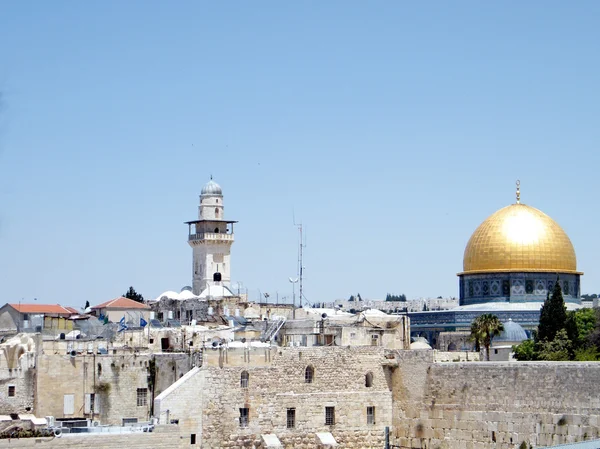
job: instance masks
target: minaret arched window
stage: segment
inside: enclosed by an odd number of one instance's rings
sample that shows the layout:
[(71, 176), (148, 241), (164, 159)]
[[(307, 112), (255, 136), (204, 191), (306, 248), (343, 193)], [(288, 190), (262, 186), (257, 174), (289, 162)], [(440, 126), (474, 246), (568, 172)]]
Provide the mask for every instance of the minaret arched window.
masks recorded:
[(305, 370), (305, 383), (312, 383), (314, 378), (314, 368), (311, 366), (307, 366)]
[(213, 274), (213, 281), (216, 282), (220, 282), (222, 280), (222, 276), (220, 272), (217, 272)]
[(218, 217), (219, 215), (219, 209), (217, 208), (215, 208), (215, 216)]
[(365, 379), (365, 386), (368, 387), (372, 387), (373, 383), (373, 374), (370, 372), (366, 374)]
[(241, 372), (240, 383), (241, 388), (248, 388), (249, 378), (249, 373), (246, 371)]

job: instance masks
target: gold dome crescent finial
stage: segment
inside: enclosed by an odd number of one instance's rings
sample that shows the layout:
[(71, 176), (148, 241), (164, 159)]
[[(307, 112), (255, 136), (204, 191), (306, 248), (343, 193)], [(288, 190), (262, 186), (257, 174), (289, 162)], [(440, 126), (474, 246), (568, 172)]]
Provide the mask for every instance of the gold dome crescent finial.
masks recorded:
[(520, 180), (517, 180), (516, 183), (516, 203), (519, 204), (520, 204)]

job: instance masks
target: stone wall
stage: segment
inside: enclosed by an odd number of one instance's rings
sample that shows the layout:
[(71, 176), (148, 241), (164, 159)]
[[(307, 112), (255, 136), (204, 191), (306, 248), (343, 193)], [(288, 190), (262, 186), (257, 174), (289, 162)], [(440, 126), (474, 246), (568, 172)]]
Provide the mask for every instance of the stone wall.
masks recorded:
[(523, 442), (534, 447), (558, 444), (598, 438), (600, 421), (600, 398), (595, 390), (600, 381), (600, 363), (527, 362), (505, 362), (433, 363), (431, 351), (407, 351), (398, 354), (399, 365), (394, 374), (394, 425), (392, 442), (404, 447), (427, 448), (456, 448), (505, 449), (517, 447)]
[[(277, 435), (286, 448), (317, 448), (316, 432), (331, 432), (341, 447), (381, 448), (384, 443), (384, 428), (392, 424), (392, 380), (384, 348), (375, 347), (321, 347), (317, 348), (278, 348), (267, 366), (257, 366), (249, 362), (245, 365), (225, 365), (221, 368), (207, 364), (191, 372), (155, 400), (155, 411), (163, 422), (169, 415), (169, 420), (179, 420), (183, 439), (189, 439), (192, 431), (201, 433), (203, 447), (262, 447), (261, 434), (272, 433)], [(325, 407), (335, 407), (335, 425), (325, 425)], [(243, 407), (249, 410), (248, 427), (240, 427), (240, 411)], [(295, 428), (287, 428), (287, 409), (295, 408)], [(367, 424), (367, 407), (375, 407), (375, 424)], [(310, 383), (306, 382), (305, 373), (308, 366), (314, 367), (314, 380)], [(248, 388), (241, 387), (242, 372), (248, 372)], [(366, 386), (367, 373), (373, 374), (371, 387)]]
[(11, 338), (0, 344), (0, 414), (23, 414), (32, 412), (34, 405), (36, 370), (36, 344), (33, 336), (26, 334), (22, 334)]
[[(57, 418), (88, 417), (100, 421), (104, 424), (122, 424), (122, 418), (136, 418), (140, 421), (147, 421), (149, 417), (151, 399), (147, 380), (148, 376), (148, 364), (151, 354), (140, 354), (132, 350), (130, 351), (119, 351), (117, 355), (111, 354), (104, 355), (83, 353), (72, 357), (64, 353), (55, 354), (44, 352), (38, 355), (37, 391), (35, 412), (36, 416), (53, 416)], [(95, 394), (95, 401), (98, 401), (97, 413), (85, 413), (85, 395)], [(137, 389), (148, 389), (146, 404), (138, 406)], [(65, 414), (65, 395), (72, 396), (73, 404), (73, 413)]]

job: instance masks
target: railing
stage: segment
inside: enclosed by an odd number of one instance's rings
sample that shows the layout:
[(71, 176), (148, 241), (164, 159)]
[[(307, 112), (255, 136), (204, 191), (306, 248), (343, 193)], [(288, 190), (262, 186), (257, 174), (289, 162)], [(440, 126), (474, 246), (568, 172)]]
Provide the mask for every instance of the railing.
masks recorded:
[(194, 234), (189, 234), (188, 241), (207, 240), (213, 240), (230, 241), (234, 241), (234, 234), (218, 233), (196, 233)]
[(263, 334), (261, 338), (261, 340), (266, 341), (270, 341), (279, 331), (285, 322), (285, 318), (279, 320), (271, 322)]

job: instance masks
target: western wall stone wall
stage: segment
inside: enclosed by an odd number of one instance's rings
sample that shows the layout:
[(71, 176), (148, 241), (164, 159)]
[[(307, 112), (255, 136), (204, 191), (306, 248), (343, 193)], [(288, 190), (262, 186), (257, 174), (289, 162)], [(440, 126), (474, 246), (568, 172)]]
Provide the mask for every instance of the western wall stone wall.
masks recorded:
[[(387, 358), (385, 349), (378, 347), (314, 347), (277, 348), (269, 364), (254, 365), (250, 363), (218, 366), (208, 364), (192, 371), (155, 401), (155, 411), (159, 413), (161, 421), (166, 418), (179, 420), (182, 439), (189, 439), (192, 431), (200, 432), (203, 447), (219, 448), (262, 447), (261, 434), (274, 433), (286, 448), (318, 448), (317, 432), (331, 432), (341, 447), (380, 448), (384, 446), (384, 428), (392, 424), (392, 380), (389, 365), (396, 362)], [(326, 425), (325, 407), (335, 407), (335, 424)], [(241, 408), (249, 408), (248, 427), (240, 426), (240, 412)], [(295, 424), (292, 429), (287, 427), (287, 409), (295, 408)], [(375, 419), (373, 424), (367, 423), (367, 407), (375, 407)], [(306, 383), (306, 369), (309, 365), (315, 370), (312, 383)], [(240, 383), (243, 371), (248, 372), (248, 385), (245, 389)], [(372, 386), (366, 387), (367, 373), (372, 373)], [(229, 356), (238, 359), (230, 349)]]
[(600, 382), (600, 364), (592, 362), (583, 363), (553, 362), (491, 362), (433, 363), (431, 351), (406, 351), (398, 353), (399, 366), (394, 372), (394, 424), (392, 442), (403, 447), (463, 449), (505, 449), (517, 447), (523, 442), (529, 447), (553, 445), (600, 437), (600, 397), (597, 392), (597, 386)]

